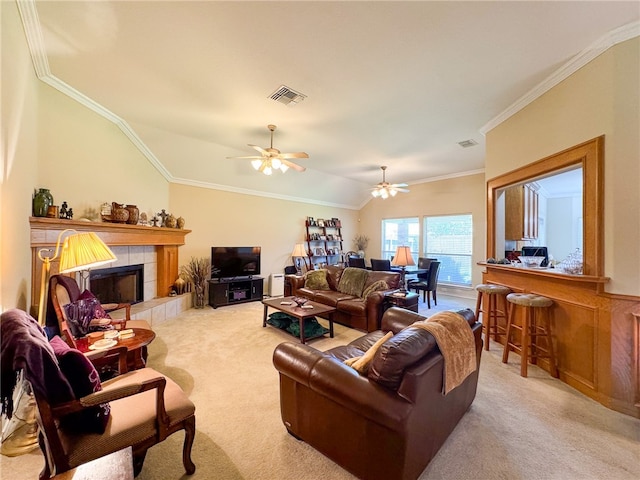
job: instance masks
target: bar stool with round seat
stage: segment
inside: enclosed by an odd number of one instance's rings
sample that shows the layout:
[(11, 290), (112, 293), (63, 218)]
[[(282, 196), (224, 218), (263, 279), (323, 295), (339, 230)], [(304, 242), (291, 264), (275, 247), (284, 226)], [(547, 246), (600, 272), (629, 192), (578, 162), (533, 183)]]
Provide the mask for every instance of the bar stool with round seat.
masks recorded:
[[(551, 369), (551, 375), (557, 378), (558, 372), (551, 335), (550, 321), (548, 310), (553, 304), (552, 300), (543, 296), (527, 293), (511, 293), (506, 296), (509, 306), (505, 345), (502, 362), (507, 364), (509, 352), (513, 350), (521, 354), (521, 376), (527, 377), (527, 366), (530, 358), (532, 364), (536, 364), (538, 358), (549, 358)], [(524, 307), (522, 326), (514, 324), (515, 309), (519, 306)], [(510, 339), (514, 329), (520, 330), (520, 345), (515, 343)], [(541, 348), (538, 339), (543, 336), (546, 340), (545, 348)]]
[[(502, 327), (498, 324), (498, 319), (501, 318), (507, 319), (507, 305), (506, 296), (511, 293), (511, 289), (505, 286), (490, 284), (480, 284), (475, 287), (478, 293), (475, 313), (477, 321), (480, 321), (479, 313), (482, 313), (482, 318), (483, 330), (485, 333), (485, 340), (484, 349), (489, 350), (490, 337), (492, 332), (495, 341), (498, 341), (498, 336), (506, 334), (506, 329)], [(503, 310), (498, 309), (498, 299), (502, 299)], [(483, 301), (485, 304), (486, 312), (482, 309)]]

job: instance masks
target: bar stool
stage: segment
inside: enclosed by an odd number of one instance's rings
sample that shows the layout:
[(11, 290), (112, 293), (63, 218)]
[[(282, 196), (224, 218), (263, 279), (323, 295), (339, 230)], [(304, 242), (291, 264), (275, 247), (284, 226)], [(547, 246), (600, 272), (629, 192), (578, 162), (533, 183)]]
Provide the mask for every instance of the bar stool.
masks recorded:
[[(488, 351), (489, 347), (491, 331), (493, 330), (494, 340), (498, 342), (498, 335), (506, 335), (506, 329), (498, 326), (498, 318), (502, 318), (507, 319), (507, 305), (506, 296), (511, 293), (511, 289), (505, 286), (490, 284), (480, 284), (475, 287), (478, 293), (475, 313), (477, 322), (480, 320), (479, 314), (482, 313), (482, 319), (483, 329), (485, 333), (485, 340), (484, 349)], [(503, 310), (498, 309), (498, 298), (502, 298)], [(484, 301), (487, 308), (486, 312), (482, 310), (482, 305)]]
[[(538, 358), (550, 358), (551, 376), (558, 378), (558, 374), (551, 335), (550, 321), (547, 309), (553, 305), (553, 301), (546, 297), (534, 294), (520, 293), (510, 293), (506, 298), (509, 303), (509, 307), (506, 334), (506, 344), (504, 349), (502, 362), (507, 364), (509, 352), (513, 350), (521, 353), (521, 376), (527, 377), (527, 367), (529, 358), (532, 364), (536, 364)], [(514, 324), (515, 310), (517, 306), (525, 307), (522, 326)], [(520, 329), (520, 345), (514, 343), (511, 339), (513, 329)], [(546, 337), (546, 348), (541, 348), (538, 341), (538, 337)]]

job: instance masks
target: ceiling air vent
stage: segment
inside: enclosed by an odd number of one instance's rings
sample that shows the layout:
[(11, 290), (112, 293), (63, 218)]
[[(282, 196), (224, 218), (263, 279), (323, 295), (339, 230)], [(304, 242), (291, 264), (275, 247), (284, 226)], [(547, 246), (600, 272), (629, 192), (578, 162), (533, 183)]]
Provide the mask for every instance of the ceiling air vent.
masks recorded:
[(463, 141), (458, 142), (458, 143), (461, 147), (466, 148), (477, 145), (478, 144), (475, 140), (471, 139)]
[(282, 85), (268, 97), (280, 103), (290, 106), (294, 106), (305, 99), (307, 96), (284, 85)]

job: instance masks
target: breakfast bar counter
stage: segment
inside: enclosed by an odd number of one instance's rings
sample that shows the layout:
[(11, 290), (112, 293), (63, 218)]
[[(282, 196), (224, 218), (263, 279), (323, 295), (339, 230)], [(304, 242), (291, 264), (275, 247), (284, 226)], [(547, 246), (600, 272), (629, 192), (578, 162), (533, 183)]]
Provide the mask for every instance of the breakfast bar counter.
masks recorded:
[[(640, 418), (640, 361), (638, 350), (640, 343), (640, 332), (639, 319), (634, 314), (638, 307), (635, 298), (606, 293), (604, 288), (610, 278), (597, 276), (569, 274), (550, 268), (528, 268), (510, 265), (479, 262), (485, 269), (483, 273), (483, 283), (507, 286), (514, 292), (534, 293), (551, 299), (554, 303), (550, 310), (553, 336), (560, 378), (564, 382), (606, 406)], [(541, 359), (537, 365), (549, 372), (550, 366), (547, 359)]]

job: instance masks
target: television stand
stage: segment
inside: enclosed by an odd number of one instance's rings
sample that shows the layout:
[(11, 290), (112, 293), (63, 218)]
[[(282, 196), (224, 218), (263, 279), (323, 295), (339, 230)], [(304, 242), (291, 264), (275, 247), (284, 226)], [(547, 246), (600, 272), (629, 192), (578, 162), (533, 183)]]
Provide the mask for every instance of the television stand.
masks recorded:
[(214, 309), (221, 306), (262, 300), (263, 294), (263, 278), (258, 276), (253, 276), (248, 278), (220, 279), (215, 279), (209, 280), (209, 303)]

